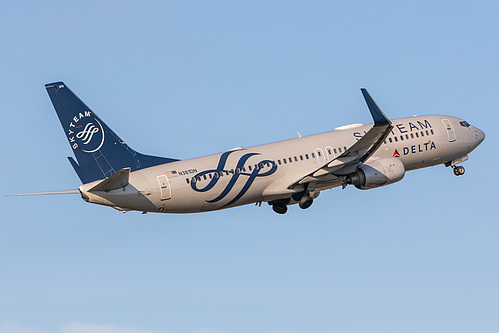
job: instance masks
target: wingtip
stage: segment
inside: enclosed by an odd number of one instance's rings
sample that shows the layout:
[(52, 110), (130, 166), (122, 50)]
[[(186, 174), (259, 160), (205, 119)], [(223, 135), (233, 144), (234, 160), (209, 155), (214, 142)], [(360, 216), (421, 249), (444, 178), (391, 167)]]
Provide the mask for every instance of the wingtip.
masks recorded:
[(361, 90), (367, 105), (374, 121), (375, 126), (382, 126), (391, 124), (391, 122), (386, 116), (365, 88), (361, 88)]

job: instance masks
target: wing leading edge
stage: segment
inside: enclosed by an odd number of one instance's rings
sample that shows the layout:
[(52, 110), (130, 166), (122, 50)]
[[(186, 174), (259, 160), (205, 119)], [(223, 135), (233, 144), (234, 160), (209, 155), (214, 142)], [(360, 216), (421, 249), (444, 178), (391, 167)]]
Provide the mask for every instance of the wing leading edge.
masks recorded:
[[(376, 152), (390, 132), (393, 127), (391, 122), (385, 115), (364, 87), (361, 90), (374, 122), (374, 126), (360, 139), (342, 154), (333, 160), (326, 163), (289, 185), (288, 190), (298, 185), (325, 180), (326, 176), (338, 176), (345, 175), (355, 170), (355, 168), (363, 163)], [(328, 182), (335, 179), (327, 179)]]

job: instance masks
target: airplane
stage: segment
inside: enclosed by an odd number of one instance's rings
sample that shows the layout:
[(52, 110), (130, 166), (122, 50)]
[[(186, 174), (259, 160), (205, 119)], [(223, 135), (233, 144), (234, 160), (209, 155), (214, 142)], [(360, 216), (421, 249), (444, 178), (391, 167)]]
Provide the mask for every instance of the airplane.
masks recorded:
[(406, 117), (391, 120), (387, 118), (365, 88), (361, 91), (373, 119), (373, 123), (365, 125), (359, 123), (338, 127), (328, 132), (294, 138), (247, 148), (237, 147), (220, 153), (183, 160), (142, 154), (131, 148), (62, 82), (53, 82), (45, 86), (75, 157), (67, 157), (83, 185), (73, 190), (17, 194), (23, 195), (79, 193), (84, 201), (111, 207), (123, 212), (131, 211), (165, 213), (190, 213), (214, 211), (243, 205), (268, 203), (277, 214), (286, 214), (288, 206), (296, 204), (303, 209), (309, 208), (322, 191), (337, 187), (353, 186), (361, 190), (373, 189), (395, 183), (403, 179), (405, 172), (442, 164), (453, 169), (455, 176), (462, 176), (466, 170), (458, 164), (468, 160), (468, 156), (485, 138), (484, 132), (462, 119), (444, 115), (430, 115)]

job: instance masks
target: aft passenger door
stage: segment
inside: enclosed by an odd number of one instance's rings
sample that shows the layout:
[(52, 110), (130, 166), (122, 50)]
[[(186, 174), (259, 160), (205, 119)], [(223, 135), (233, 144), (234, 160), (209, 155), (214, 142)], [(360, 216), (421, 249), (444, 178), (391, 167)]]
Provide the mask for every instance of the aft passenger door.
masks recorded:
[(171, 190), (168, 178), (164, 175), (157, 176), (157, 178), (159, 183), (161, 195), (161, 201), (171, 199)]

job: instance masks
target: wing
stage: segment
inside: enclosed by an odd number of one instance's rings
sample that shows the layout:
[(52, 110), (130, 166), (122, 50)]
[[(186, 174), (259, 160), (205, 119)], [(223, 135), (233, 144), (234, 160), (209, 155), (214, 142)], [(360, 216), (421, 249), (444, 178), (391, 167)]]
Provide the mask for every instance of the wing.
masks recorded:
[(374, 126), (359, 140), (342, 154), (333, 160), (327, 162), (318, 168), (289, 185), (287, 189), (291, 189), (296, 186), (313, 182), (327, 182), (327, 188), (341, 185), (343, 181), (341, 176), (353, 172), (356, 168), (367, 160), (382, 144), (385, 139), (389, 134), (393, 127), (391, 122), (384, 114), (364, 87), (361, 91), (365, 99), (371, 114), (374, 121)]

